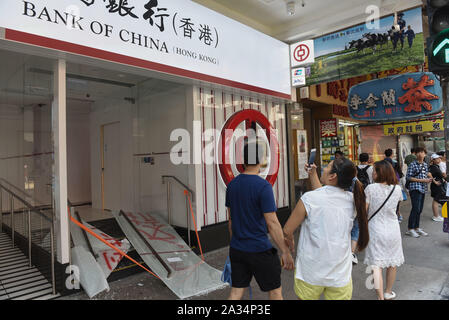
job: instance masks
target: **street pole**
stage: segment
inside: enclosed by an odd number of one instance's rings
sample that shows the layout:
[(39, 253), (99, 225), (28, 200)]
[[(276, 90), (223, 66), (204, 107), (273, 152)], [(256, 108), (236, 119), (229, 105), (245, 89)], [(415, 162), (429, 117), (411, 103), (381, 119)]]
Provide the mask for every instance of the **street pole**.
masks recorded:
[(449, 95), (449, 75), (442, 75), (440, 80), (443, 94), (443, 99), (444, 121), (444, 129), (445, 147), (446, 167), (449, 168)]

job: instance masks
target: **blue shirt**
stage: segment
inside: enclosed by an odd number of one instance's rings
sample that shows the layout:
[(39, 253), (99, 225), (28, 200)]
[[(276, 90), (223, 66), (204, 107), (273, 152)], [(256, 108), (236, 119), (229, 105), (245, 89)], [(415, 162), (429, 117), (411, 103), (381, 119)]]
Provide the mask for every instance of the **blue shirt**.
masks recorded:
[(230, 210), (232, 226), (232, 237), (230, 246), (235, 249), (246, 252), (262, 252), (271, 249), (272, 245), (268, 237), (268, 229), (264, 215), (265, 213), (276, 212), (277, 208), (274, 198), (272, 186), (269, 182), (257, 175), (240, 174), (229, 183), (226, 192), (226, 205)]
[(407, 30), (405, 33), (410, 41), (411, 40), (414, 38), (415, 38), (415, 34), (413, 30)]
[[(427, 163), (423, 162), (421, 165), (418, 161), (413, 161), (410, 165), (407, 170), (406, 178), (409, 180), (413, 177), (413, 178), (422, 179), (427, 179), (429, 171)], [(411, 191), (415, 190), (425, 194), (427, 191), (427, 183), (415, 182), (410, 181), (409, 190), (410, 191)]]

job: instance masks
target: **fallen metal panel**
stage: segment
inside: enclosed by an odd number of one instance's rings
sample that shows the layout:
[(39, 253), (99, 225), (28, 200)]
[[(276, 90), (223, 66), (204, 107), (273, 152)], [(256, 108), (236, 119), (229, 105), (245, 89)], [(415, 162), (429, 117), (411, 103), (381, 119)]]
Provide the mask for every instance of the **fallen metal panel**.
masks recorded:
[(145, 262), (158, 277), (181, 299), (204, 294), (226, 287), (229, 284), (221, 282), (221, 271), (210, 266), (199, 258), (189, 247), (172, 227), (159, 214), (139, 213), (126, 213), (117, 211), (112, 213), (115, 218), (130, 242)]
[(91, 253), (86, 250), (83, 246), (75, 246), (72, 250), (72, 264), (78, 268), (79, 274), (75, 271), (75, 276), (89, 297), (91, 298), (100, 293), (104, 291), (109, 291), (109, 286), (103, 271)]
[[(73, 223), (71, 223), (71, 231), (72, 239), (75, 245), (83, 248), (85, 251), (90, 252), (94, 255), (97, 262), (103, 271), (106, 278), (107, 278), (120, 262), (123, 257), (119, 253), (88, 233), (83, 233), (83, 230)], [(81, 221), (81, 223), (101, 237), (106, 241), (126, 253), (130, 250), (131, 246), (127, 239), (120, 241), (111, 237), (100, 230), (85, 222), (86, 221)]]

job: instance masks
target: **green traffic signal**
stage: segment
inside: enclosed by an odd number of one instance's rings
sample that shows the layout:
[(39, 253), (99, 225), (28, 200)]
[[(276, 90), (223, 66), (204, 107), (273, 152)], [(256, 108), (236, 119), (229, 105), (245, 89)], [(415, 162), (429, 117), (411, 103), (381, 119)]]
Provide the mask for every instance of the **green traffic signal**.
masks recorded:
[(449, 66), (449, 29), (445, 29), (438, 34), (433, 42), (432, 47), (432, 51), (431, 58), (433, 63), (440, 66)]

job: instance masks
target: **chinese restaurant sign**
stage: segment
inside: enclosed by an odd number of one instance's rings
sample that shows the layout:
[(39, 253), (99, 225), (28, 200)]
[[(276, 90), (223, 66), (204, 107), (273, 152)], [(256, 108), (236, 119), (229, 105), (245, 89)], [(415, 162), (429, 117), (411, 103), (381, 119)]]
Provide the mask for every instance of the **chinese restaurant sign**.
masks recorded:
[(444, 131), (443, 122), (444, 124), (444, 119), (438, 119), (434, 120), (420, 121), (398, 124), (384, 125), (384, 135), (387, 136), (407, 134), (414, 134), (426, 132), (435, 132)]
[(26, 1), (12, 0), (0, 0), (0, 27), (5, 29), (5, 39), (115, 62), (175, 75), (229, 86), (288, 99), (291, 97), (289, 53), (288, 45), (196, 3), (188, 0), (30, 0)]
[(439, 81), (433, 73), (411, 73), (381, 79), (373, 80), (352, 87), (349, 93), (348, 107), (351, 117), (358, 120), (365, 120), (370, 121), (408, 119), (415, 118), (427, 115), (435, 114), (441, 111), (443, 107), (442, 100), (442, 90)]
[(320, 131), (321, 137), (333, 137), (337, 136), (338, 130), (338, 128), (337, 119), (330, 119), (328, 120), (320, 120)]
[(401, 12), (405, 14), (399, 18), (398, 24), (404, 28), (399, 32), (393, 32), (394, 14), (379, 19), (379, 27), (375, 29), (369, 29), (369, 25), (362, 24), (314, 39), (315, 61), (306, 74), (310, 75), (305, 79), (308, 85), (327, 82), (359, 76), (406, 66), (423, 64), (425, 60), (424, 55), (424, 44), (422, 10), (421, 7)]

